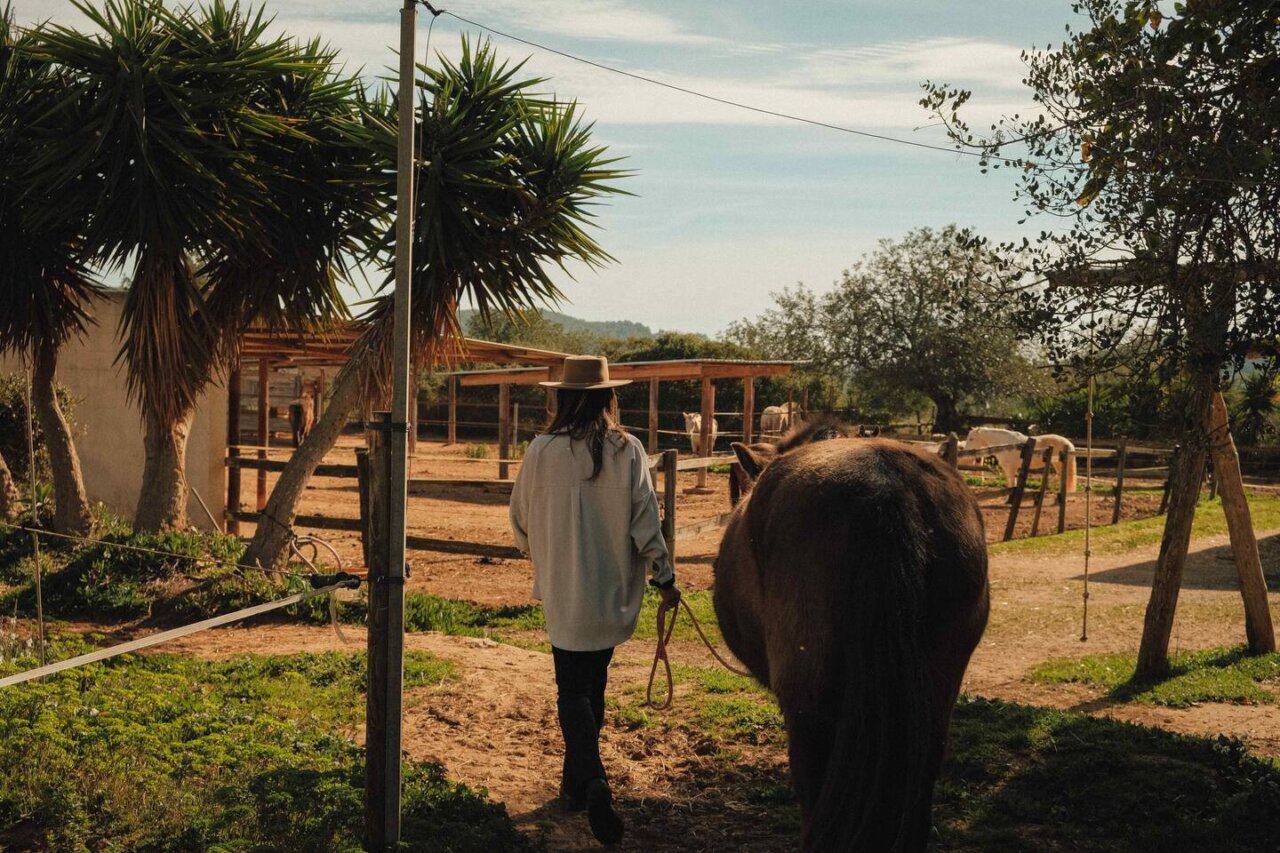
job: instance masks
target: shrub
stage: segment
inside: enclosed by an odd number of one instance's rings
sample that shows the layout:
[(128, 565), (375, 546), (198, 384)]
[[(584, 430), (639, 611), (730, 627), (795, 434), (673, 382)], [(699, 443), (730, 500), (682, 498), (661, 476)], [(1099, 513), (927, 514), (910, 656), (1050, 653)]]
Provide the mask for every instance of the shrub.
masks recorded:
[(465, 458), (476, 459), (484, 459), (488, 457), (488, 446), (474, 443), (468, 443), (464, 449)]
[[(0, 374), (0, 451), (18, 484), (24, 484), (29, 476), (25, 394), (26, 378), (19, 374)], [(32, 426), (36, 451), (36, 475), (38, 480), (49, 480), (51, 475), (44, 438), (37, 419), (33, 418)], [(59, 404), (68, 421), (73, 423), (75, 400), (66, 386), (57, 385), (55, 391)]]

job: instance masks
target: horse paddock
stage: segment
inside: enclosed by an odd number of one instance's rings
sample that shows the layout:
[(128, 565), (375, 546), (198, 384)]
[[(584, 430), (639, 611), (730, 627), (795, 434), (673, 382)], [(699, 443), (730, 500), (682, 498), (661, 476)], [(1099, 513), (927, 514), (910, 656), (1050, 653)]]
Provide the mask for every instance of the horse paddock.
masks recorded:
[[(1010, 511), (1002, 498), (979, 490), (991, 554), (992, 611), (989, 627), (969, 666), (964, 686), (967, 695), (1081, 712), (1203, 737), (1233, 736), (1261, 755), (1280, 756), (1280, 718), (1273, 705), (1206, 702), (1183, 708), (1117, 701), (1092, 686), (1034, 681), (1029, 674), (1047, 661), (1084, 655), (1132, 653), (1137, 647), (1158, 544), (1159, 485), (1138, 483), (1125, 495), (1120, 526), (1111, 527), (1113, 500), (1099, 489), (1091, 501), (1094, 529), (1088, 642), (1081, 642), (1084, 496), (1079, 492), (1068, 500), (1065, 537), (1051, 536), (1057, 522), (1056, 496), (1046, 499), (1038, 540), (1026, 539), (1036, 511), (1030, 493), (1021, 510), (1013, 543), (999, 544)], [(618, 778), (633, 827), (622, 849), (668, 850), (715, 849), (730, 838), (741, 850), (794, 850), (794, 825), (779, 826), (776, 803), (786, 786), (785, 737), (767, 725), (733, 741), (727, 761), (724, 746), (706, 733), (706, 696), (690, 683), (714, 678), (714, 662), (693, 638), (676, 639), (671, 656), (677, 665), (676, 708), (667, 715), (643, 709), (643, 689), (653, 651), (652, 629), (642, 625), (639, 635), (619, 649), (611, 674), (611, 721), (605, 733), (606, 762)], [(559, 749), (549, 657), (540, 631), (500, 631), (502, 643), (482, 638), (414, 634), (411, 641), (463, 662), (464, 686), (417, 692), (408, 700), (407, 745), (410, 754), (442, 761), (460, 781), (485, 787), (528, 829), (542, 832), (553, 850), (591, 849), (586, 827), (547, 811), (557, 778)], [(1240, 644), (1244, 635), (1243, 615), (1225, 535), (1216, 534), (1193, 541), (1174, 636), (1174, 652)], [(522, 559), (414, 550), (408, 590), (493, 607), (530, 606), (531, 567)], [(456, 499), (443, 495), (410, 499), (409, 533), (473, 543), (509, 544), (505, 498)], [(309, 650), (340, 648), (332, 632), (324, 628), (277, 626), (209, 633), (180, 647), (194, 654), (220, 654), (257, 648)], [(682, 587), (695, 595), (709, 591), (720, 532), (714, 528), (677, 542), (677, 573)], [(468, 459), (465, 447), (420, 443), (414, 477), (474, 478), (498, 463)], [(683, 493), (696, 482), (696, 471), (679, 473), (680, 524), (712, 519), (727, 509), (727, 474), (708, 472), (709, 494)], [(302, 512), (356, 515), (356, 485), (331, 478), (315, 478)], [(1280, 586), (1280, 531), (1258, 529), (1270, 588)], [(359, 560), (356, 533), (327, 533), (347, 559)], [(1271, 593), (1271, 610), (1280, 620), (1280, 595)], [(1213, 504), (1200, 514), (1221, 513)]]

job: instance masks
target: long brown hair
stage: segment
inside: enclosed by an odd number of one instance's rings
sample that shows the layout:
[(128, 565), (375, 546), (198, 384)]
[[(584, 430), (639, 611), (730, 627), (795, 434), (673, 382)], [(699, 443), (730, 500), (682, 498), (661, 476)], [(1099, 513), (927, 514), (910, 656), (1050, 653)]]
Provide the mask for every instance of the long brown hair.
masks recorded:
[(545, 434), (566, 434), (574, 441), (584, 441), (591, 456), (593, 469), (590, 479), (594, 480), (602, 469), (605, 440), (611, 433), (620, 436), (626, 435), (613, 416), (613, 409), (616, 398), (613, 388), (585, 390), (560, 388), (557, 392), (557, 404), (555, 416)]

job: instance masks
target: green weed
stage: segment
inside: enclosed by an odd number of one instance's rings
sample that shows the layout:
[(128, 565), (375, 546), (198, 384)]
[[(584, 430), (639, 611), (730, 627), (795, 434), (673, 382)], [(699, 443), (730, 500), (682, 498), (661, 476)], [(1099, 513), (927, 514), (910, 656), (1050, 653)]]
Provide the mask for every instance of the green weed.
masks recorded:
[(1171, 675), (1167, 678), (1152, 682), (1135, 681), (1136, 657), (1131, 655), (1105, 655), (1050, 661), (1036, 668), (1029, 678), (1044, 683), (1080, 683), (1107, 689), (1110, 699), (1180, 707), (1205, 702), (1220, 702), (1240, 704), (1269, 703), (1275, 701), (1274, 693), (1260, 685), (1280, 681), (1280, 652), (1250, 657), (1243, 647), (1213, 649), (1176, 655), (1171, 660)]
[(464, 454), (466, 458), (475, 459), (483, 459), (487, 458), (489, 454), (488, 447), (482, 444), (468, 443), (464, 448)]

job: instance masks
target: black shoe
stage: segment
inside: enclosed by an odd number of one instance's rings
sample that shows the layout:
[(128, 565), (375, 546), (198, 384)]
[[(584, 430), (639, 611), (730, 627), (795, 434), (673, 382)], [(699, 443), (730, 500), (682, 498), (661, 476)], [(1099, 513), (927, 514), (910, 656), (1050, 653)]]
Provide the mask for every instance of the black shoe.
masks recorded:
[(602, 778), (594, 778), (587, 783), (586, 794), (588, 821), (594, 837), (603, 845), (612, 845), (618, 843), (624, 835), (624, 824), (613, 808), (611, 792), (606, 780)]

